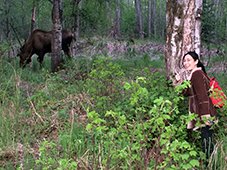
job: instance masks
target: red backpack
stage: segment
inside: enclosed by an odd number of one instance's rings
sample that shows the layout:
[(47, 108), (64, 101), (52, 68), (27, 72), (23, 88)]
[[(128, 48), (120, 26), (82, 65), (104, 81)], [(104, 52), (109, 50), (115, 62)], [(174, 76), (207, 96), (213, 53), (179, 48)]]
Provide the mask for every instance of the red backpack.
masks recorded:
[(210, 94), (210, 98), (214, 106), (218, 108), (222, 108), (224, 105), (227, 98), (222, 89), (217, 81), (214, 77), (210, 78), (208, 77), (210, 85), (210, 89), (209, 90)]

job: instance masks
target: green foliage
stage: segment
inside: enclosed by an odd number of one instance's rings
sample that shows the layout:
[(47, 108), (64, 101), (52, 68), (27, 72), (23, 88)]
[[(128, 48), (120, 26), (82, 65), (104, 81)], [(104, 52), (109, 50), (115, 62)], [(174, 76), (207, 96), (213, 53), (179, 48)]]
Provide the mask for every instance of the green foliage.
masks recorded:
[(88, 91), (88, 92), (94, 100), (96, 103), (96, 108), (99, 110), (105, 110), (105, 108), (108, 108), (114, 106), (113, 102), (114, 103), (119, 100), (120, 94), (121, 88), (122, 90), (122, 79), (124, 75), (124, 73), (120, 65), (116, 63), (115, 63), (109, 58), (99, 57), (96, 59), (94, 59), (92, 69), (88, 75), (88, 79), (86, 81), (85, 87)]
[(110, 23), (110, 21), (107, 14), (107, 11), (110, 11), (110, 13), (112, 9), (110, 8), (112, 7), (110, 4), (109, 9), (104, 1), (99, 1), (95, 0), (97, 1), (85, 1), (87, 2), (83, 4), (82, 9), (79, 9), (80, 13), (81, 21), (84, 21), (82, 22), (81, 23), (81, 29), (83, 33), (91, 35), (92, 34), (93, 36), (94, 31), (99, 34), (102, 33), (102, 34), (107, 32), (108, 26)]
[(218, 42), (218, 45), (220, 42), (224, 42), (226, 39), (226, 14), (227, 12), (226, 7), (227, 3), (224, 1), (216, 2), (209, 0), (205, 0), (203, 3), (202, 25), (202, 39), (204, 42), (216, 44), (215, 42)]
[(46, 170), (50, 169), (65, 170), (74, 170), (77, 168), (77, 164), (74, 160), (65, 158), (60, 158), (59, 160), (60, 155), (59, 154), (59, 150), (58, 152), (57, 146), (54, 142), (44, 141), (41, 144), (39, 149), (40, 155), (38, 160), (36, 160), (36, 165), (41, 169)]
[[(0, 164), (6, 169), (15, 165), (10, 162), (14, 162), (18, 168), (20, 161), (16, 158), (7, 159), (3, 154), (18, 142), (23, 143), (25, 147), (24, 152), (24, 169), (30, 169), (35, 167), (39, 169), (73, 169), (78, 168), (105, 169), (185, 169), (200, 168), (199, 161), (205, 158), (199, 146), (199, 132), (193, 132), (196, 142), (187, 141), (186, 124), (191, 120), (196, 118), (195, 114), (188, 115), (187, 101), (180, 95), (182, 90), (190, 85), (186, 82), (176, 87), (170, 87), (160, 67), (162, 62), (150, 61), (148, 54), (131, 60), (116, 60), (103, 56), (99, 56), (91, 60), (80, 58), (65, 63), (64, 69), (56, 73), (51, 73), (45, 68), (35, 71), (28, 67), (23, 70), (5, 60), (0, 60), (0, 70), (2, 81), (0, 85), (0, 129)], [(214, 126), (217, 142), (217, 154), (212, 157), (211, 162), (216, 169), (226, 167), (222, 161), (226, 157), (223, 153), (226, 149), (225, 143), (227, 110), (225, 105), (219, 112), (219, 124)], [(40, 154), (37, 158), (33, 157), (34, 143), (38, 145)], [(217, 75), (220, 79), (220, 84), (225, 84), (225, 75)], [(81, 116), (85, 116), (85, 120), (81, 120)], [(225, 86), (221, 86), (226, 91)], [(16, 150), (13, 154), (18, 154)], [(156, 66), (160, 68), (152, 68)]]
[(10, 51), (10, 43), (6, 41), (2, 42), (0, 44), (0, 55), (1, 55), (8, 51), (9, 49)]
[[(160, 154), (164, 154), (165, 159), (159, 167), (159, 168), (170, 169), (189, 169), (199, 166), (199, 162), (197, 159), (198, 155), (198, 151), (196, 151), (194, 146), (185, 141), (185, 125), (191, 118), (178, 111), (178, 104), (182, 101), (182, 97), (178, 97), (177, 93), (171, 88), (165, 85), (164, 81), (161, 81), (162, 77), (158, 74), (159, 79), (154, 79), (155, 76), (149, 75), (148, 79), (144, 77), (139, 77), (134, 81), (124, 84), (125, 89), (124, 93), (126, 96), (123, 101), (119, 102), (115, 110), (105, 111), (105, 114), (92, 111), (88, 113), (89, 124), (87, 124), (87, 130), (100, 141), (99, 145), (104, 149), (104, 155), (102, 160), (103, 166), (107, 167), (106, 163), (111, 159), (113, 163), (120, 161), (117, 165), (113, 164), (108, 165), (108, 166), (112, 167), (116, 166), (121, 169), (128, 169), (129, 167), (133, 168), (146, 166), (144, 163), (144, 159), (141, 152), (149, 148), (153, 148), (153, 147), (161, 149)], [(159, 83), (159, 91), (156, 90), (155, 83)], [(162, 95), (159, 94), (160, 90), (162, 91)]]
[(202, 39), (206, 42), (211, 42), (212, 40), (215, 36), (214, 29), (215, 31), (215, 6), (211, 1), (207, 0), (204, 3), (203, 10), (204, 14), (202, 20), (203, 18), (202, 27)]
[[(134, 33), (135, 27), (135, 10), (133, 6), (127, 6), (126, 4), (121, 8), (122, 10), (122, 16), (121, 31), (127, 35), (127, 37), (135, 37), (133, 36), (135, 32)], [(128, 26), (130, 25), (131, 27)]]
[(180, 94), (183, 90), (184, 89), (185, 89), (191, 86), (190, 83), (190, 81), (184, 81), (180, 84), (182, 85), (176, 86), (176, 89), (175, 89), (178, 94)]

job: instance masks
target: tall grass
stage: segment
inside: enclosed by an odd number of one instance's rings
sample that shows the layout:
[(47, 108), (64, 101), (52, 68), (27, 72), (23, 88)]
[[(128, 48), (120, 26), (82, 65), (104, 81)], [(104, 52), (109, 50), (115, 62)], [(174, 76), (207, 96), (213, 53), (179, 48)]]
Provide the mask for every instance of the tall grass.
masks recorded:
[(217, 141), (215, 147), (215, 149), (209, 161), (208, 169), (211, 170), (227, 169), (227, 163), (226, 165), (227, 159), (227, 140), (226, 136), (224, 137), (220, 140)]

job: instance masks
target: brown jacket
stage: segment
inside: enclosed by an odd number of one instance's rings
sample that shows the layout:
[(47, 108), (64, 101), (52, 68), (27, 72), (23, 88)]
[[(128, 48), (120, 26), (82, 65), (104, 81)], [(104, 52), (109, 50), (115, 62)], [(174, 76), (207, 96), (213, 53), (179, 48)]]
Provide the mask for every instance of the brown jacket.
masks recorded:
[(202, 115), (208, 115), (215, 116), (217, 113), (215, 109), (209, 96), (209, 81), (208, 79), (202, 70), (197, 70), (192, 73), (190, 81), (191, 81), (191, 87), (187, 89), (185, 94), (189, 97), (189, 109), (191, 113), (195, 113), (199, 115), (200, 119)]

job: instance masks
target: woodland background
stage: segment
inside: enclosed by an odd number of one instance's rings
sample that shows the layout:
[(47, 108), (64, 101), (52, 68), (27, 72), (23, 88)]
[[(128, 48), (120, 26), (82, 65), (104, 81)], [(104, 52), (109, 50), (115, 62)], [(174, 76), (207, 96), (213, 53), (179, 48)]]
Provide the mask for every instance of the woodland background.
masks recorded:
[[(52, 9), (53, 5), (51, 0), (0, 0), (0, 73), (1, 77), (0, 91), (0, 169), (190, 169), (194, 168), (205, 169), (204, 160), (204, 155), (199, 148), (199, 132), (195, 132), (194, 136), (198, 139), (190, 143), (186, 140), (187, 133), (185, 127), (186, 122), (193, 119), (195, 115), (188, 116), (187, 100), (178, 94), (186, 85), (184, 84), (178, 88), (170, 87), (166, 81), (164, 49), (166, 33), (166, 1), (162, 0), (66, 0), (62, 1), (62, 26), (73, 31), (76, 39), (72, 44), (73, 60), (65, 60), (64, 69), (54, 73), (50, 72), (50, 56), (45, 57), (44, 66), (40, 68), (34, 55), (32, 65), (23, 69), (19, 68), (19, 60), (16, 56), (21, 45), (34, 28), (52, 30)], [(227, 80), (226, 76), (227, 64), (226, 52), (227, 30), (227, 2), (223, 0), (204, 0), (202, 18), (202, 42), (201, 59), (205, 64), (210, 76), (216, 76), (227, 95)], [(227, 164), (226, 125), (227, 106), (219, 110), (219, 124), (214, 126), (215, 132), (216, 151), (212, 156), (208, 165), (208, 169), (225, 169)]]
[[(160, 1), (154, 0), (124, 0), (120, 1), (116, 0), (111, 1), (109, 0), (64, 0), (62, 4), (63, 16), (63, 27), (75, 30), (78, 37), (107, 36), (111, 37), (134, 38), (139, 38), (148, 37), (154, 40), (165, 40), (165, 24), (166, 10), (165, 8), (166, 2), (161, 0)], [(20, 0), (16, 1), (10, 0), (1, 0), (1, 25), (0, 40), (15, 40), (18, 38), (27, 38), (30, 31), (31, 31), (32, 11), (36, 13), (33, 18), (35, 22), (35, 27), (46, 30), (52, 29), (52, 21), (51, 17), (52, 5), (51, 1), (39, 0), (34, 0), (26, 1)], [(226, 23), (226, 2), (223, 0), (205, 0), (203, 3), (203, 15), (202, 38), (204, 42), (218, 44), (225, 42), (227, 34)]]

